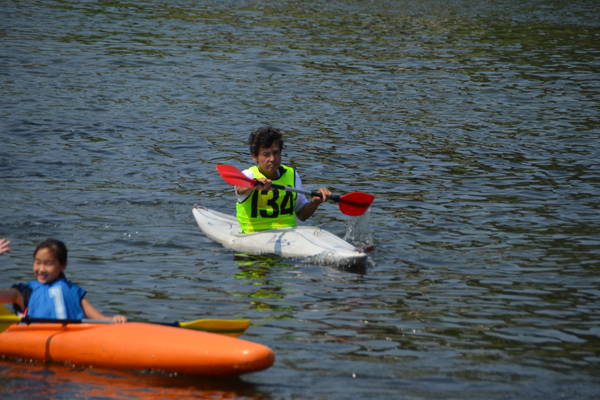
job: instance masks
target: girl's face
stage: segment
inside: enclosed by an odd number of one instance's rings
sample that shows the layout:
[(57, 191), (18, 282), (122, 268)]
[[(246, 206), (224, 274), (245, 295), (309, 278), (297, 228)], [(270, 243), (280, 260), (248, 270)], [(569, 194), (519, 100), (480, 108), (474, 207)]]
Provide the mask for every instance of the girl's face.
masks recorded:
[(43, 284), (52, 282), (58, 278), (61, 272), (64, 272), (67, 264), (61, 265), (54, 255), (50, 248), (42, 248), (37, 251), (34, 260), (33, 272), (39, 282)]

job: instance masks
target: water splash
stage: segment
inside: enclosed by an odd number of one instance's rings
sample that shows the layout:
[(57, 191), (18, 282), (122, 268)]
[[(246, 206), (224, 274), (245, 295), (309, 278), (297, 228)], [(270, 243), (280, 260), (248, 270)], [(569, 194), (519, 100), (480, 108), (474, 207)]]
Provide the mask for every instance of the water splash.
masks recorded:
[(370, 207), (363, 215), (349, 219), (346, 228), (346, 233), (344, 239), (348, 242), (357, 247), (361, 247), (367, 250), (373, 246), (373, 242), (369, 228), (369, 221)]

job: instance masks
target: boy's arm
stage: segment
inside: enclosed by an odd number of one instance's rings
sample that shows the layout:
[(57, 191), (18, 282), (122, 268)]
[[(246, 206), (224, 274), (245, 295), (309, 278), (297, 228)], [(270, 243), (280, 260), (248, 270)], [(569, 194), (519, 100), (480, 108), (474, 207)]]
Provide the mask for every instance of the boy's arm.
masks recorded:
[[(250, 188), (243, 186), (235, 186), (236, 194), (240, 197), (245, 198), (250, 195), (255, 188), (258, 190), (271, 190), (271, 180), (266, 178), (258, 179), (258, 185), (254, 188)], [(254, 175), (250, 170), (245, 170), (241, 172), (250, 179), (255, 179)]]
[(272, 181), (266, 178), (259, 178), (258, 181), (257, 185), (253, 188), (244, 187), (240, 186), (235, 186), (236, 192), (239, 196), (246, 197), (251, 194), (254, 189), (261, 190), (271, 190), (271, 183)]
[(24, 299), (21, 293), (15, 287), (10, 289), (0, 290), (0, 304), (17, 304), (23, 311), (24, 307)]
[(240, 186), (235, 186), (236, 193), (240, 196), (243, 197), (247, 197), (252, 192), (253, 188), (249, 188)]
[(320, 188), (319, 191), (322, 197), (313, 197), (301, 210), (296, 213), (296, 216), (302, 221), (306, 220), (312, 216), (321, 203), (325, 202), (331, 197), (331, 193), (328, 189), (324, 188)]
[(122, 323), (127, 322), (126, 317), (119, 315), (112, 317), (107, 317), (102, 314), (98, 311), (97, 311), (85, 298), (81, 300), (81, 305), (85, 315), (89, 319), (113, 320), (116, 323)]

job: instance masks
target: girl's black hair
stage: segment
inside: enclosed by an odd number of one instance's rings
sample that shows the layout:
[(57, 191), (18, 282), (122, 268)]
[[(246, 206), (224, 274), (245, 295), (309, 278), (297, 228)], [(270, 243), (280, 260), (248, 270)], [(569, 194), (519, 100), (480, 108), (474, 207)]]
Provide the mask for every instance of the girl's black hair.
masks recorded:
[(42, 249), (47, 248), (51, 251), (60, 264), (61, 265), (67, 265), (67, 257), (68, 253), (67, 249), (65, 245), (62, 241), (50, 238), (38, 244), (35, 250), (33, 255), (35, 260), (37, 252)]
[(277, 129), (272, 127), (261, 127), (251, 134), (249, 138), (248, 143), (250, 147), (251, 154), (254, 156), (258, 156), (259, 151), (261, 147), (270, 148), (274, 143), (278, 143), (281, 151), (284, 147), (283, 140), (281, 132)]

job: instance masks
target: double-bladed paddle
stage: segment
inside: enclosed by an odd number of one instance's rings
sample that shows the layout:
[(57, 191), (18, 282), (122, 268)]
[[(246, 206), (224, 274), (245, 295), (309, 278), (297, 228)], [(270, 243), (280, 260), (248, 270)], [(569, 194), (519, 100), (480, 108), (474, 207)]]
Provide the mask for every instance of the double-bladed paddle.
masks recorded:
[[(148, 322), (148, 323), (202, 331), (220, 334), (233, 337), (237, 337), (244, 333), (251, 324), (249, 320), (232, 320), (210, 319), (195, 320), (197, 321), (185, 322), (162, 323), (156, 322)], [(112, 324), (113, 320), (79, 319), (62, 319), (19, 317), (13, 314), (0, 303), (0, 333), (4, 331), (14, 324), (22, 322), (27, 323), (45, 323), (68, 324), (83, 324), (87, 323), (94, 324)]]
[[(374, 200), (374, 196), (370, 194), (358, 192), (353, 192), (343, 196), (335, 195), (331, 195), (331, 200), (339, 203), (340, 211), (345, 214), (351, 216), (360, 216), (368, 209)], [(252, 188), (258, 183), (258, 180), (249, 178), (242, 173), (238, 168), (228, 165), (217, 165), (216, 168), (225, 182), (231, 185)], [(299, 193), (316, 197), (321, 197), (320, 193), (312, 191), (308, 191), (294, 188), (289, 186), (284, 186), (275, 184), (271, 184), (272, 188)]]

